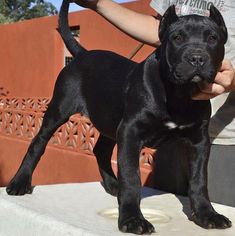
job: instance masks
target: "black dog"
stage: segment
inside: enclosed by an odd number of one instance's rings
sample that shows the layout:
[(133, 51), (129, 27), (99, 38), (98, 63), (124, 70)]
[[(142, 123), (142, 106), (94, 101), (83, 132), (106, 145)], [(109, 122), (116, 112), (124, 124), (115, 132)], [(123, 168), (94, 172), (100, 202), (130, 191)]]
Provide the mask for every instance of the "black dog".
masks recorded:
[[(222, 17), (216, 8), (212, 6), (210, 10), (210, 17), (194, 16), (177, 17), (174, 5), (168, 9), (161, 20), (159, 36), (163, 46), (139, 65), (123, 57), (108, 51), (87, 51), (78, 44), (71, 34), (68, 24), (68, 14), (69, 0), (64, 0), (60, 12), (59, 29), (67, 47), (75, 57), (71, 63), (63, 69), (58, 78), (55, 87), (53, 97), (45, 114), (42, 126), (38, 134), (33, 140), (19, 169), (7, 188), (8, 195), (20, 195), (31, 192), (31, 180), (33, 172), (44, 151), (48, 141), (58, 127), (67, 121), (71, 115), (78, 112), (89, 116), (94, 125), (100, 132), (100, 136), (94, 150), (104, 182), (105, 190), (114, 195), (118, 194), (119, 214), (118, 226), (121, 231), (141, 234), (154, 232), (154, 228), (143, 216), (140, 209), (140, 190), (139, 155), (142, 147), (147, 146), (155, 148), (169, 140), (174, 141), (177, 137), (183, 139), (191, 153), (186, 157), (189, 163), (188, 170), (189, 195), (192, 211), (192, 218), (196, 224), (206, 228), (226, 228), (231, 226), (231, 222), (225, 217), (214, 210), (208, 198), (207, 185), (207, 166), (210, 149), (210, 144), (208, 134), (208, 122), (210, 118), (210, 101), (195, 101), (191, 99), (192, 89), (201, 81), (212, 83), (224, 57), (224, 44), (227, 39), (227, 31)], [(114, 175), (110, 163), (111, 153), (116, 142), (118, 146), (118, 180)]]

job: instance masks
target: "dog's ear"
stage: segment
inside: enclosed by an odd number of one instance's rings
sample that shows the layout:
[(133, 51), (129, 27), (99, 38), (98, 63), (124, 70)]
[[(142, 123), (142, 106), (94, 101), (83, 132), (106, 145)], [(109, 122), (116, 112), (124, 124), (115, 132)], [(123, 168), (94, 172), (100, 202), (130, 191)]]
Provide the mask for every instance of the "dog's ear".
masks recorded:
[(224, 43), (226, 43), (228, 36), (227, 29), (223, 18), (221, 14), (217, 8), (212, 4), (210, 7), (210, 17), (220, 28), (222, 32), (222, 34), (224, 38)]
[(164, 35), (167, 29), (170, 25), (178, 20), (178, 16), (176, 15), (175, 6), (176, 5), (171, 5), (166, 11), (162, 17), (160, 22), (159, 29), (159, 38), (161, 42), (162, 42), (162, 41), (164, 37)]

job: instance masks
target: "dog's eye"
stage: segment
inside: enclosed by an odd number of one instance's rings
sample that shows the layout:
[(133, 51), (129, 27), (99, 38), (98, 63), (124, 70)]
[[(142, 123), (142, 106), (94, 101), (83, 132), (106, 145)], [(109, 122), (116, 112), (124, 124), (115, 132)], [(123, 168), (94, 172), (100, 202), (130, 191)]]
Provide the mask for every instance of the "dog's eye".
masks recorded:
[(217, 37), (214, 35), (209, 35), (208, 39), (208, 43), (212, 44), (216, 42), (217, 41)]
[(174, 41), (178, 43), (181, 43), (183, 41), (183, 37), (179, 34), (180, 35), (175, 35), (174, 37)]

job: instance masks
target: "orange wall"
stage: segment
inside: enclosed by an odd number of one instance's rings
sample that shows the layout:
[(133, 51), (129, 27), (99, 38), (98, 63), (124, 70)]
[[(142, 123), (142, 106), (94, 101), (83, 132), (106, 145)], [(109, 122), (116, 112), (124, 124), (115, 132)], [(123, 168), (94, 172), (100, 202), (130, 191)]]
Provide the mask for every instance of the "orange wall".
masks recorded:
[[(51, 16), (5, 25), (0, 25), (0, 86), (10, 91), (10, 96), (23, 97), (50, 97), (52, 93), (53, 88), (56, 77), (63, 66), (64, 60), (64, 48), (63, 43), (57, 31), (57, 16)], [(137, 47), (139, 43), (119, 31), (97, 14), (89, 10), (85, 10), (79, 12), (71, 13), (69, 17), (71, 26), (80, 25), (80, 41), (87, 49), (103, 49), (115, 51), (125, 56), (130, 55), (133, 50)], [(143, 0), (124, 4), (128, 7), (144, 13), (154, 14), (153, 10), (149, 7), (149, 0)], [(133, 60), (140, 61), (152, 52), (153, 48), (145, 45)]]
[(0, 84), (8, 90), (9, 90), (11, 96), (25, 96), (29, 97), (34, 96), (49, 96), (49, 92), (52, 88), (55, 76), (61, 66), (61, 49), (60, 42), (57, 38), (57, 33), (55, 30), (57, 23), (56, 17), (45, 17), (37, 19), (25, 21), (13, 24), (5, 25), (0, 25), (0, 33), (1, 37), (0, 42), (1, 47), (0, 48)]

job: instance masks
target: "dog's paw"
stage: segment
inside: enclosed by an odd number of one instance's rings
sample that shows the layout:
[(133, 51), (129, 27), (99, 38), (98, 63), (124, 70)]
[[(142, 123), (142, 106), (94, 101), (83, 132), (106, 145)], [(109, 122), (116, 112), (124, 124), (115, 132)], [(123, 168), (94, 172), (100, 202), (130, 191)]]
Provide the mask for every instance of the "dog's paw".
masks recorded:
[(119, 230), (126, 233), (132, 233), (140, 235), (143, 234), (150, 234), (155, 232), (155, 230), (152, 224), (143, 218), (137, 217), (132, 217), (128, 219), (121, 223), (119, 223)]
[(18, 195), (31, 194), (32, 192), (31, 179), (31, 175), (30, 175), (26, 173), (20, 173), (22, 174), (18, 174), (11, 180), (6, 189), (7, 194), (12, 195)]
[(104, 187), (105, 191), (113, 196), (117, 196), (118, 192), (118, 183), (117, 179), (115, 179), (111, 177), (110, 178), (106, 178), (102, 183), (103, 187)]
[(224, 229), (228, 228), (232, 226), (232, 222), (226, 217), (214, 211), (211, 211), (206, 213), (200, 214), (195, 214), (192, 216), (192, 220), (198, 225), (204, 228), (209, 229), (214, 229), (212, 228), (220, 229)]

